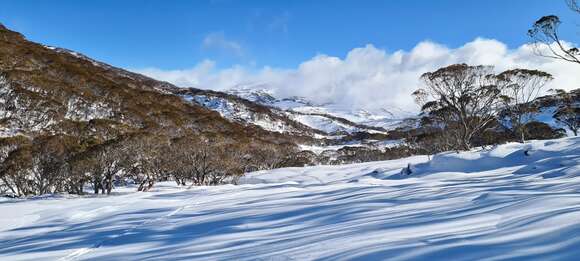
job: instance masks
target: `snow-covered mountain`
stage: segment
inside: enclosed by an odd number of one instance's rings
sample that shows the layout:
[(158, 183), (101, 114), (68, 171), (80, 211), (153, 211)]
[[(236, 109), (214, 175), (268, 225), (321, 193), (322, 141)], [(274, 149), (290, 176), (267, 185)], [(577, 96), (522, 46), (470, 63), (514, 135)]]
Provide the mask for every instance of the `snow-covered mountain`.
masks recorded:
[[(247, 174), (240, 186), (194, 187), (176, 187), (173, 182), (159, 185), (151, 193), (136, 193), (133, 188), (119, 188), (112, 197), (76, 196), (45, 196), (30, 200), (0, 199), (0, 259), (7, 260), (365, 260), (576, 260), (580, 253), (580, 138), (534, 141), (527, 144), (512, 143), (498, 146), (490, 150), (438, 154), (430, 162), (425, 155), (390, 161), (346, 165), (280, 169)], [(411, 163), (411, 173), (400, 171)]]
[[(233, 89), (224, 92), (208, 91), (193, 89), (182, 96), (186, 99), (218, 112), (224, 117), (243, 124), (258, 126), (269, 131), (296, 134), (326, 140), (323, 144), (302, 143), (300, 148), (321, 154), (327, 151), (336, 151), (346, 148), (369, 148), (382, 150), (406, 144), (405, 140), (411, 136), (422, 135), (427, 131), (420, 126), (420, 117), (409, 112), (399, 111), (394, 112), (383, 109), (371, 111), (362, 109), (354, 110), (349, 107), (331, 103), (323, 104), (318, 104), (303, 97), (297, 97), (277, 98), (274, 91), (266, 85), (250, 86), (237, 86)], [(555, 120), (553, 116), (560, 103), (558, 96), (548, 95), (537, 99), (533, 105), (539, 109), (533, 120), (547, 124), (553, 131), (547, 130), (538, 124), (533, 128), (541, 128), (535, 133), (546, 133), (545, 138), (554, 138), (563, 126)], [(571, 93), (576, 99), (580, 98), (577, 90)], [(335, 154), (329, 158), (338, 158)], [(541, 134), (536, 138), (542, 138)]]
[(282, 110), (272, 107), (267, 106), (233, 95), (227, 93), (189, 88), (185, 88), (175, 92), (185, 100), (193, 104), (199, 105), (219, 113), (223, 117), (237, 123), (245, 125), (254, 125), (268, 131), (296, 135), (301, 135), (313, 137), (316, 135), (326, 135), (327, 133), (310, 127), (292, 119)]
[[(375, 150), (374, 154), (385, 154), (385, 149), (405, 145), (401, 137), (390, 137), (390, 130), (401, 127), (405, 124), (416, 125), (415, 119), (402, 120), (389, 118), (391, 114), (385, 112), (382, 116), (362, 111), (352, 112), (332, 104), (316, 104), (302, 97), (276, 98), (271, 91), (264, 89), (237, 88), (224, 92), (213, 91), (190, 88), (184, 88), (178, 94), (184, 99), (218, 112), (221, 116), (237, 123), (256, 126), (269, 131), (293, 135), (302, 139), (299, 143), (301, 149), (310, 151), (320, 155), (325, 152), (320, 163), (333, 164), (343, 162), (353, 162), (353, 152), (341, 150), (346, 148)], [(385, 126), (390, 123), (389, 129), (355, 122), (348, 119), (354, 119), (360, 122), (380, 122)], [(385, 155), (374, 159), (385, 159)]]
[[(198, 90), (194, 95), (184, 96), (185, 98), (218, 112), (223, 116), (230, 119), (248, 124), (253, 124), (271, 131), (286, 132), (297, 132), (289, 125), (297, 125), (288, 121), (292, 121), (316, 131), (326, 136), (348, 135), (359, 132), (378, 133), (387, 134), (386, 126), (392, 128), (400, 125), (401, 120), (393, 119), (391, 114), (380, 116), (363, 111), (352, 112), (331, 104), (318, 105), (300, 97), (276, 98), (270, 90), (262, 89), (236, 88), (223, 93)], [(257, 110), (252, 107), (263, 106), (269, 108)], [(279, 117), (284, 117), (286, 122), (280, 120)], [(242, 99), (235, 99), (231, 97), (238, 97)], [(249, 105), (247, 101), (254, 104)], [(271, 114), (278, 115), (273, 117)]]
[(399, 127), (404, 120), (415, 117), (414, 113), (401, 110), (397, 108), (383, 109), (374, 110), (356, 109), (341, 105), (332, 103), (318, 104), (303, 97), (296, 96), (283, 98), (276, 97), (274, 93), (271, 89), (267, 89), (268, 86), (260, 85), (260, 89), (253, 86), (239, 86), (226, 92), (263, 105), (274, 107), (295, 115), (295, 119), (315, 128), (323, 130), (330, 133), (339, 131), (350, 133), (358, 131), (375, 131), (384, 132)]
[(66, 136), (78, 141), (91, 140), (85, 144), (96, 145), (138, 133), (144, 133), (168, 137), (198, 137), (204, 135), (229, 139), (234, 143), (242, 143), (251, 140), (253, 144), (267, 143), (276, 146), (280, 144), (293, 144), (295, 138), (291, 135), (285, 135), (268, 131), (268, 128), (261, 128), (233, 122), (205, 107), (184, 100), (178, 94), (181, 89), (169, 83), (160, 81), (97, 61), (74, 51), (43, 45), (29, 41), (20, 33), (10, 30), (0, 24), (0, 141), (9, 140), (16, 135), (32, 139), (48, 136)]
[[(293, 97), (280, 99), (273, 96), (270, 91), (259, 89), (235, 89), (224, 92), (211, 91), (189, 88), (179, 92), (184, 99), (220, 113), (224, 117), (239, 123), (258, 126), (269, 131), (307, 135), (319, 138), (333, 139), (360, 133), (381, 134), (385, 135), (389, 132), (387, 128), (379, 126), (379, 122), (384, 126), (388, 126), (392, 129), (401, 126), (403, 120), (390, 118), (389, 114), (379, 116), (363, 111), (350, 112), (335, 105), (330, 104), (318, 105), (303, 98)], [(372, 123), (376, 125), (368, 125), (364, 123)]]

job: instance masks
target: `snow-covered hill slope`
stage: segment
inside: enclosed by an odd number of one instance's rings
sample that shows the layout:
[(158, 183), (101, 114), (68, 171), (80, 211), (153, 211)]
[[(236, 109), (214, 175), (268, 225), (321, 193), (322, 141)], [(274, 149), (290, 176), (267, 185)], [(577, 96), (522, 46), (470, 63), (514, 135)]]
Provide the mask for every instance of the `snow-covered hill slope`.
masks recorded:
[(264, 105), (280, 109), (287, 112), (295, 120), (313, 128), (322, 130), (329, 133), (336, 132), (352, 133), (360, 131), (379, 132), (392, 129), (399, 127), (404, 119), (410, 118), (416, 116), (412, 113), (395, 108), (385, 109), (380, 109), (371, 111), (363, 109), (352, 109), (351, 107), (338, 104), (329, 103), (325, 104), (318, 104), (303, 97), (293, 97), (279, 98), (275, 96), (268, 86), (260, 85), (258, 86), (238, 86), (235, 88), (227, 91), (227, 93)]
[[(23, 200), (5, 200), (0, 203), (0, 260), (301, 260), (481, 260), (517, 259), (524, 260), (577, 260), (580, 253), (580, 138), (566, 138), (557, 140), (536, 141), (526, 144), (506, 144), (487, 150), (475, 150), (471, 152), (438, 154), (430, 162), (424, 155), (397, 160), (348, 165), (281, 169), (247, 174), (240, 186), (177, 188), (168, 183), (149, 193), (135, 193), (124, 190), (111, 197), (87, 197), (79, 198), (51, 197)], [(410, 162), (413, 173), (409, 175), (400, 173)]]
[(309, 136), (321, 135), (326, 133), (312, 128), (291, 119), (285, 112), (275, 108), (267, 106), (233, 95), (221, 92), (211, 91), (192, 88), (183, 88), (176, 91), (175, 93), (190, 103), (201, 106), (218, 113), (223, 117), (233, 122), (248, 126), (253, 125), (268, 131), (289, 134)]
[(254, 125), (271, 132), (295, 134), (317, 138), (328, 138), (332, 139), (360, 133), (387, 134), (387, 130), (383, 128), (354, 122), (347, 119), (326, 112), (324, 107), (316, 107), (307, 101), (296, 98), (289, 98), (280, 100), (271, 96), (266, 90), (251, 90), (239, 89), (226, 92), (221, 92), (189, 88), (175, 92), (188, 101), (217, 112), (223, 117), (235, 122), (247, 125)]

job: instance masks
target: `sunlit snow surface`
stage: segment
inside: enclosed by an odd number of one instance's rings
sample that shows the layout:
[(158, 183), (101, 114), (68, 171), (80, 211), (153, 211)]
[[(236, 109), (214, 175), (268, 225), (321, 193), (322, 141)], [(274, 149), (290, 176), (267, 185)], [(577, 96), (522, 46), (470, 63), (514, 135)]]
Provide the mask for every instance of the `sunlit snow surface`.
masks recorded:
[[(420, 156), (399, 160), (328, 167), (292, 168), (252, 173), (241, 181), (245, 184), (214, 187), (175, 188), (171, 183), (164, 183), (151, 193), (135, 193), (126, 188), (109, 197), (70, 197), (56, 196), (33, 199), (0, 201), (0, 260), (313, 260), (481, 260), (517, 259), (526, 260), (578, 260), (580, 256), (580, 138), (503, 145), (489, 150), (440, 154), (427, 164), (427, 157)], [(413, 174), (401, 175), (401, 169), (411, 163)]]

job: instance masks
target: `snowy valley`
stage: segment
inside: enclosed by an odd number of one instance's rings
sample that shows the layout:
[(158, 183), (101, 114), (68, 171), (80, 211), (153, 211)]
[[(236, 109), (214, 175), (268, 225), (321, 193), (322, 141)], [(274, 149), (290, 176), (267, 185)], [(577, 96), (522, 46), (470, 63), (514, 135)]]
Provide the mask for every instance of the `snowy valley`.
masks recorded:
[[(162, 183), (149, 193), (136, 193), (133, 188), (120, 188), (111, 196), (42, 196), (30, 199), (1, 199), (0, 209), (0, 259), (7, 260), (309, 260), (427, 260), (438, 259), (471, 260), (477, 259), (572, 260), (580, 254), (580, 225), (580, 138), (566, 138), (554, 140), (534, 141), (527, 144), (510, 143), (486, 149), (477, 148), (469, 152), (437, 154), (430, 162), (425, 155), (396, 160), (347, 165), (288, 168), (250, 173), (236, 185), (212, 187), (176, 187), (173, 182)], [(410, 163), (412, 173), (402, 172)]]
[(55, 1), (5, 0), (0, 6), (0, 261), (72, 260), (238, 260), (242, 261), (339, 260), (580, 260), (580, 51), (573, 17), (580, 18), (580, 0), (489, 1), (333, 1), (195, 1)]

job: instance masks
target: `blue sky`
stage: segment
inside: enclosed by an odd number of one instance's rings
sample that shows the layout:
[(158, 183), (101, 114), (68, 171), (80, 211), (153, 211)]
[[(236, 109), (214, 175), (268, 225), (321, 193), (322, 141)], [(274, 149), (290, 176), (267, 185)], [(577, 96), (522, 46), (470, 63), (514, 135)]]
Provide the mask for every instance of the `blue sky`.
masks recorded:
[(116, 66), (127, 68), (157, 68), (167, 70), (191, 68), (205, 59), (214, 60), (219, 68), (228, 68), (235, 64), (259, 68), (266, 66), (281, 68), (292, 68), (318, 54), (344, 57), (351, 49), (371, 44), (386, 51), (409, 50), (426, 39), (454, 48), (458, 47), (479, 37), (495, 39), (504, 43), (510, 48), (516, 48), (528, 41), (526, 31), (537, 18), (547, 14), (558, 14), (565, 23), (562, 27), (562, 33), (571, 42), (579, 42), (578, 27), (580, 18), (565, 7), (564, 0), (487, 0), (476, 1), (454, 0), (329, 1), (246, 1), (226, 0), (198, 1), (110, 0), (88, 1), (66, 0), (45, 1), (41, 0), (2, 0), (0, 11), (0, 23), (24, 34), (31, 40), (78, 51)]

